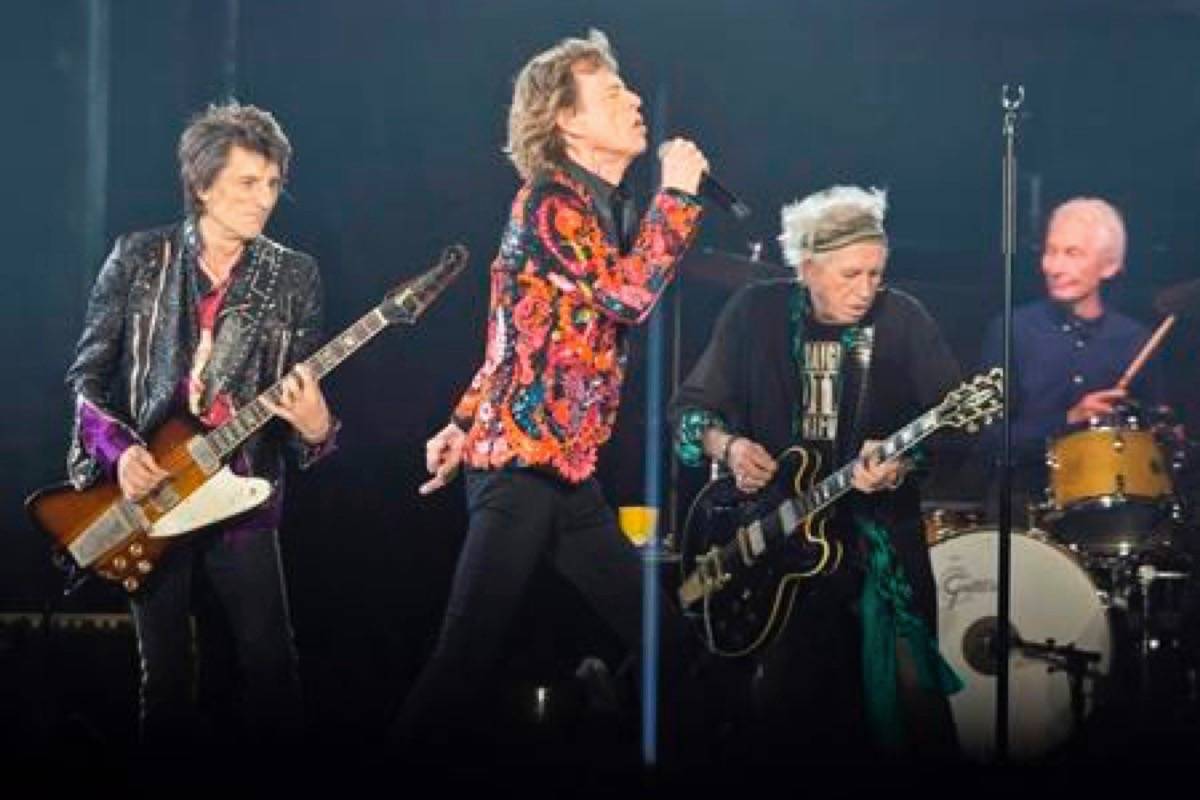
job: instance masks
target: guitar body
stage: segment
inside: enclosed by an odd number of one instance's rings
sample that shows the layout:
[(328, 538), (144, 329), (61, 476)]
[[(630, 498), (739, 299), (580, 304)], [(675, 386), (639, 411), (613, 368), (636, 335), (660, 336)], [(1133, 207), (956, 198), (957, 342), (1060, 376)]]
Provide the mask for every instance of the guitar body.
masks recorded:
[[(818, 480), (822, 468), (817, 452), (794, 446), (777, 457), (778, 471), (770, 484), (753, 496), (739, 492), (730, 477), (712, 482), (700, 492), (689, 511), (680, 540), (680, 580), (675, 593), (685, 614), (694, 622), (702, 639), (713, 652), (726, 656), (745, 656), (768, 644), (788, 620), (798, 590), (808, 578), (837, 569), (843, 546), (826, 535), (827, 515), (838, 500), (852, 490), (858, 457)], [(880, 463), (899, 457), (941, 427), (954, 427), (974, 432), (1000, 415), (1003, 409), (1003, 374), (998, 368), (972, 378), (946, 394), (942, 401), (895, 432), (866, 455)]]
[[(81, 492), (64, 483), (38, 491), (25, 501), (34, 524), (52, 538), (59, 549), (69, 555), (77, 565), (121, 584), (130, 594), (139, 590), (174, 538), (251, 511), (267, 501), (273, 488), (268, 480), (237, 476), (224, 463), (238, 447), (274, 415), (265, 399), (279, 400), (283, 377), (214, 430), (206, 432), (190, 417), (174, 417), (158, 428), (147, 447), (170, 477), (148, 497), (135, 503), (124, 498), (116, 481), (108, 478)], [(303, 362), (318, 380), (391, 324), (413, 324), (467, 265), (467, 249), (461, 245), (447, 246), (435, 267), (389, 291), (382, 302)]]
[(198, 425), (186, 417), (169, 419), (148, 442), (148, 449), (171, 477), (153, 493), (136, 504), (125, 499), (116, 480), (105, 479), (82, 491), (65, 484), (46, 488), (27, 498), (26, 507), (35, 524), (78, 564), (122, 585), (128, 592), (138, 591), (176, 537), (247, 512), (267, 501), (272, 487), (262, 478), (245, 478), (234, 475), (227, 467), (207, 468), (195, 459), (192, 449), (202, 433)]
[[(796, 600), (796, 592), (807, 578), (836, 569), (842, 557), (841, 544), (826, 537), (827, 513), (821, 512), (801, 521), (798, 527), (757, 557), (743, 541), (748, 525), (770, 516), (783, 501), (803, 493), (814, 483), (821, 465), (817, 453), (795, 446), (779, 456), (776, 477), (763, 490), (750, 496), (737, 490), (730, 476), (711, 482), (698, 494), (687, 515), (680, 545), (680, 568), (683, 581), (680, 596), (686, 613), (712, 652), (729, 657), (747, 656), (768, 644), (785, 624)], [(689, 582), (699, 573), (711, 578), (713, 590), (688, 591)], [(720, 557), (732, 550), (733, 557)]]

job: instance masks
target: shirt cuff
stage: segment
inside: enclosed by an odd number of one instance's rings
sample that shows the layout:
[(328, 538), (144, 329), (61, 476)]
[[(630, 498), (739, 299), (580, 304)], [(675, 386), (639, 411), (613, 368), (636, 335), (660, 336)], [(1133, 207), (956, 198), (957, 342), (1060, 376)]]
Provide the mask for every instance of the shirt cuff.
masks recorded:
[(121, 455), (131, 446), (144, 444), (134, 431), (124, 424), (103, 412), (90, 402), (82, 401), (79, 407), (79, 427), (81, 443), (86, 451), (111, 475), (115, 476), (117, 464)]
[(322, 442), (315, 444), (308, 443), (297, 432), (296, 436), (299, 443), (299, 455), (298, 464), (301, 469), (306, 469), (336, 450), (338, 445), (337, 440), (342, 424), (340, 418), (332, 417), (329, 434)]

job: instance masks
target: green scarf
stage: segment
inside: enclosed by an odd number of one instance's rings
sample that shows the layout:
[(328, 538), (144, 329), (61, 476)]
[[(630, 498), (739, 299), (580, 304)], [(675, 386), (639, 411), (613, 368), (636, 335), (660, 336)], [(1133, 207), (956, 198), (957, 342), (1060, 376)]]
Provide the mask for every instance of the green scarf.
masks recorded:
[(923, 619), (911, 611), (912, 587), (896, 557), (885, 529), (875, 521), (856, 515), (856, 529), (868, 544), (867, 569), (860, 601), (862, 628), (862, 658), (867, 714), (874, 736), (888, 751), (902, 750), (905, 737), (905, 727), (897, 689), (897, 637), (906, 638), (915, 663), (919, 685), (922, 689), (950, 695), (962, 689), (964, 684), (941, 655), (936, 640)]

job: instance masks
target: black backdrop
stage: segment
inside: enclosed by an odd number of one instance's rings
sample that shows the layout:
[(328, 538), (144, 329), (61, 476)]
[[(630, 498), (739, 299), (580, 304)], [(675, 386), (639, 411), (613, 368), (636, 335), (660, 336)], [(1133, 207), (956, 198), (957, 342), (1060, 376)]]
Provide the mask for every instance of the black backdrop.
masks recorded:
[[(500, 152), (512, 76), (531, 52), (595, 25), (610, 34), (628, 81), (645, 97), (648, 119), (701, 142), (721, 176), (757, 210), (747, 229), (713, 212), (697, 247), (745, 255), (749, 241), (765, 241), (765, 259), (780, 261), (773, 243), (781, 203), (837, 181), (884, 186), (891, 190), (892, 282), (916, 293), (933, 310), (965, 365), (973, 362), (982, 326), (999, 308), (1000, 85), (1021, 82), (1029, 93), (1019, 131), (1020, 297), (1037, 293), (1037, 242), (1047, 209), (1072, 194), (1100, 194), (1124, 209), (1130, 236), (1128, 272), (1112, 289), (1115, 301), (1149, 323), (1156, 291), (1194, 276), (1200, 244), (1200, 3), (1183, 0), (1015, 0), (993, 3), (844, 0), (647, 0), (643, 2), (377, 2), (17, 0), (0, 11), (5, 111), (0, 140), (5, 179), (0, 214), (5, 250), (0, 330), (7, 380), (0, 398), (0, 611), (42, 608), (57, 593), (59, 580), (20, 506), (27, 491), (61, 478), (71, 406), (61, 384), (94, 272), (116, 233), (171, 221), (180, 211), (173, 145), (189, 114), (229, 93), (275, 111), (297, 148), (292, 180), (269, 233), (319, 257), (325, 279), (330, 333), (357, 318), (394, 283), (423, 269), (446, 242), (464, 241), (473, 251), (472, 268), (415, 329), (388, 332), (327, 381), (326, 390), (345, 425), (338, 455), (291, 483), (285, 552), (308, 691), (320, 719), (334, 729), (367, 730), (412, 677), (434, 632), (465, 522), (459, 489), (418, 499), (422, 442), (442, 422), (481, 354), (487, 266), (517, 180)], [(628, 390), (622, 426), (600, 473), (614, 502), (636, 502), (641, 488), (644, 372), (638, 365)], [(682, 289), (684, 366), (702, 345), (725, 288), (685, 273)], [(120, 610), (121, 597), (90, 586), (61, 604), (68, 611)], [(1181, 399), (1196, 379), (1185, 352), (1173, 373)], [(555, 601), (535, 598), (534, 604), (576, 611)]]

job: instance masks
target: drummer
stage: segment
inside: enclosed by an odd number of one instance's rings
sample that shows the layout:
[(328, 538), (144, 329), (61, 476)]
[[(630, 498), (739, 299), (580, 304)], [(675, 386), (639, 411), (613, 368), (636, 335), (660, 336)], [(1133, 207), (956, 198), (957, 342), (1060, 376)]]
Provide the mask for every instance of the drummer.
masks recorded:
[[(1138, 406), (1150, 408), (1162, 400), (1162, 382), (1153, 358), (1125, 390), (1116, 386), (1151, 334), (1144, 325), (1110, 308), (1104, 300), (1103, 285), (1123, 271), (1127, 236), (1121, 215), (1110, 203), (1095, 197), (1076, 197), (1058, 206), (1051, 215), (1041, 262), (1046, 297), (1013, 310), (1013, 372), (1012, 389), (1013, 523), (1022, 524), (1030, 503), (1042, 503), (1047, 482), (1045, 459), (1047, 442), (1064, 432), (1087, 425), (1088, 421)], [(1002, 362), (1001, 320), (997, 318), (989, 326), (982, 349), (982, 365), (989, 368)], [(980, 442), (991, 465), (998, 463), (1000, 452), (1000, 427), (986, 428)], [(990, 482), (988, 509), (996, 509), (994, 480)]]

